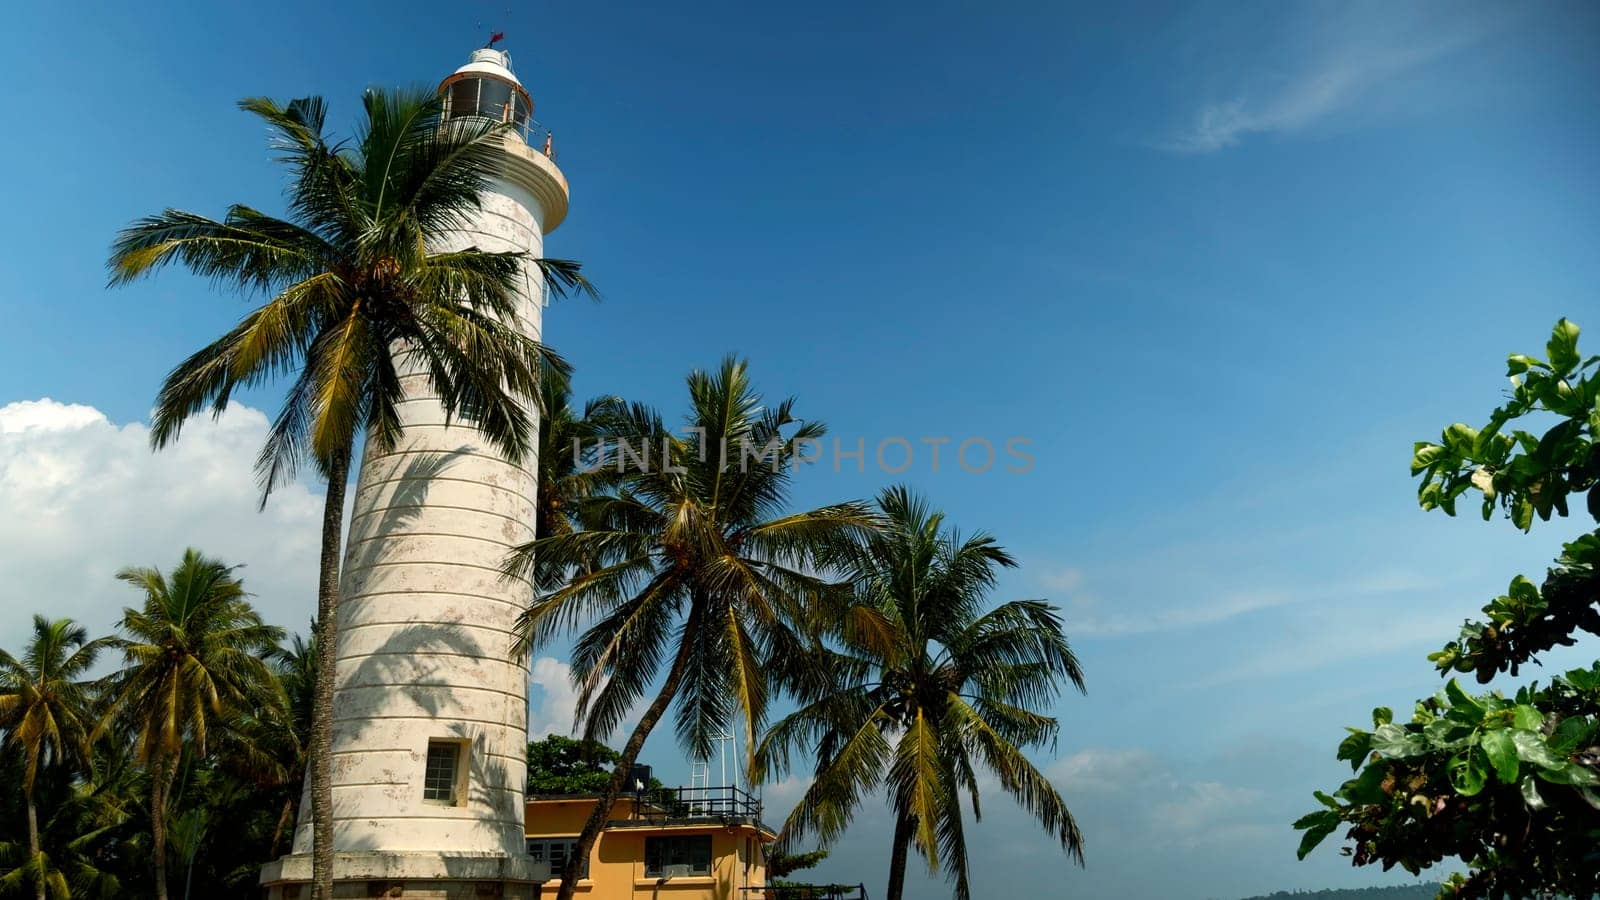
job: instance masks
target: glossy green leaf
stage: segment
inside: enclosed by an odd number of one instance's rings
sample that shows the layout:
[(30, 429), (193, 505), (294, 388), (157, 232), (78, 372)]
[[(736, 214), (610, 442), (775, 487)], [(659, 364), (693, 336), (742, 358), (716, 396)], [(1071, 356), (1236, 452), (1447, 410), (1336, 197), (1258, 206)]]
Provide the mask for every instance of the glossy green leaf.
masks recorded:
[(1474, 724), (1480, 723), (1484, 719), (1485, 711), (1484, 706), (1464, 691), (1457, 680), (1452, 678), (1446, 685), (1445, 693), (1451, 705), (1450, 717)]
[(1339, 826), (1340, 820), (1337, 812), (1330, 810), (1324, 810), (1309, 814), (1296, 821), (1293, 828), (1306, 831), (1297, 851), (1297, 857), (1302, 860)]
[(1566, 762), (1554, 754), (1547, 745), (1541, 733), (1519, 729), (1511, 732), (1518, 756), (1521, 761), (1546, 769), (1553, 769), (1561, 766)]
[(1530, 778), (1523, 781), (1520, 786), (1520, 792), (1526, 806), (1531, 810), (1537, 811), (1545, 808), (1546, 804), (1538, 790), (1536, 779)]
[(1372, 735), (1368, 732), (1354, 728), (1348, 729), (1351, 733), (1341, 742), (1337, 750), (1336, 759), (1343, 761), (1351, 762), (1352, 771), (1358, 769), (1362, 763), (1366, 761), (1372, 751)]
[(1487, 780), (1487, 769), (1481, 757), (1481, 753), (1475, 750), (1470, 750), (1452, 758), (1449, 763), (1449, 777), (1453, 788), (1462, 796), (1471, 797), (1481, 792)]
[(1508, 357), (1507, 366), (1507, 376), (1514, 376), (1526, 372), (1532, 367), (1544, 365), (1541, 361), (1522, 354), (1512, 354)]
[(1538, 731), (1543, 727), (1544, 721), (1543, 714), (1533, 707), (1525, 704), (1520, 704), (1513, 709), (1513, 728), (1529, 731)]
[(1372, 734), (1371, 749), (1385, 757), (1400, 758), (1416, 755), (1426, 751), (1426, 747), (1420, 735), (1410, 733), (1403, 727), (1392, 723), (1378, 727)]
[(1600, 775), (1590, 768), (1567, 762), (1563, 762), (1555, 766), (1540, 769), (1538, 773), (1539, 777), (1550, 783), (1583, 787), (1593, 787), (1600, 784)]
[(1514, 503), (1511, 510), (1512, 520), (1515, 526), (1521, 530), (1526, 531), (1531, 528), (1534, 511), (1532, 502), (1524, 497)]
[(1559, 373), (1563, 373), (1577, 366), (1580, 360), (1577, 345), (1580, 330), (1578, 326), (1566, 318), (1562, 318), (1555, 326), (1547, 346), (1548, 360), (1552, 369)]
[(1519, 774), (1519, 760), (1516, 747), (1510, 732), (1505, 730), (1495, 730), (1484, 733), (1480, 740), (1480, 744), (1498, 779), (1505, 784), (1512, 784), (1516, 782)]
[(1451, 425), (1446, 429), (1443, 435), (1443, 441), (1450, 452), (1458, 456), (1465, 456), (1471, 454), (1476, 444), (1477, 430), (1466, 424), (1457, 422)]
[(1563, 720), (1550, 737), (1549, 743), (1553, 751), (1562, 755), (1570, 754), (1588, 743), (1596, 733), (1596, 723), (1581, 716), (1572, 716)]

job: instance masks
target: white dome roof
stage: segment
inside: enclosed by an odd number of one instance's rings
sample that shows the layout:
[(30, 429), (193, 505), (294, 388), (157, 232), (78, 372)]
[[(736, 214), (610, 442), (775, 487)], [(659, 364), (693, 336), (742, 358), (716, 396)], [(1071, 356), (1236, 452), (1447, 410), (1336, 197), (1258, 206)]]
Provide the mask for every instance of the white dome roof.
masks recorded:
[(510, 56), (507, 52), (490, 48), (482, 48), (473, 51), (468, 63), (457, 69), (453, 75), (474, 74), (497, 78), (521, 86), (520, 82), (513, 72)]

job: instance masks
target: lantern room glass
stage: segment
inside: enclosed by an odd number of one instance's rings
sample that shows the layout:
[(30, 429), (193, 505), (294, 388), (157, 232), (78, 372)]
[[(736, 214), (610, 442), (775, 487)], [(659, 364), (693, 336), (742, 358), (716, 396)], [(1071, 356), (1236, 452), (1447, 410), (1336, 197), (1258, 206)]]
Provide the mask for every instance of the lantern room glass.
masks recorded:
[(448, 91), (448, 105), (447, 118), (481, 117), (510, 123), (520, 131), (526, 126), (531, 110), (524, 94), (505, 81), (489, 78), (462, 78), (450, 84)]

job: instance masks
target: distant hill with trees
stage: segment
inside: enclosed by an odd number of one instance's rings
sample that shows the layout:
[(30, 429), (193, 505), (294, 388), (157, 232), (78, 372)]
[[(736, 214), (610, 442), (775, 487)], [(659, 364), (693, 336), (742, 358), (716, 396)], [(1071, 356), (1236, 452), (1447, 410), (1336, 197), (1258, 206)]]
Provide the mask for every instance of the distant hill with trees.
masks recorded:
[(1442, 886), (1436, 883), (1423, 883), (1413, 885), (1348, 889), (1334, 889), (1311, 891), (1282, 891), (1256, 897), (1246, 898), (1244, 900), (1434, 900)]

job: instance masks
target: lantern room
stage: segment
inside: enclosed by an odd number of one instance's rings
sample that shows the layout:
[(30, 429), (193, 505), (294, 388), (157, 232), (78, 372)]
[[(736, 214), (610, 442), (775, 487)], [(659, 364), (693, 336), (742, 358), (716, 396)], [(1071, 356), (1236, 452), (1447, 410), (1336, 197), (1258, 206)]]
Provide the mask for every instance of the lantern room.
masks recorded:
[(530, 144), (544, 143), (549, 156), (549, 135), (532, 119), (533, 103), (531, 97), (514, 74), (509, 53), (492, 48), (474, 50), (468, 63), (457, 70), (440, 84), (439, 95), (444, 105), (444, 115), (447, 120), (468, 117), (486, 118), (507, 124)]

